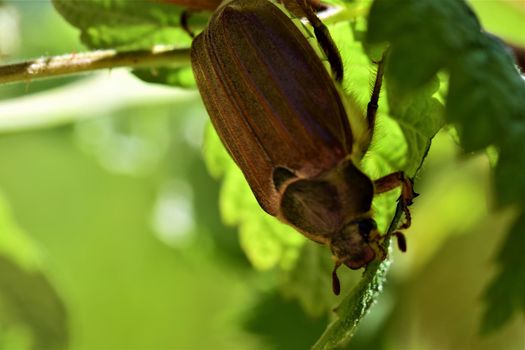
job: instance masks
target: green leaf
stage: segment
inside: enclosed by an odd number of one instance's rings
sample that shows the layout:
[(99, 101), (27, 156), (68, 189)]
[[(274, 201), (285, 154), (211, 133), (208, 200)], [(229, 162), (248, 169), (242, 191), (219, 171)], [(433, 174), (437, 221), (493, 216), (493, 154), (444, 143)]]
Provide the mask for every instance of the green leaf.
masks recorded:
[[(331, 285), (331, 272), (333, 268), (333, 262), (326, 250), (326, 247), (316, 244), (310, 244), (308, 243), (303, 245), (302, 250), (292, 270), (283, 272), (281, 286), (282, 292), (285, 297), (297, 299), (305, 312), (313, 318), (319, 317), (327, 313), (333, 306), (337, 300), (329, 286)], [(349, 281), (345, 278), (341, 278), (347, 274), (340, 273), (340, 278), (343, 285), (348, 285)]]
[(294, 266), (305, 239), (291, 228), (281, 223), (276, 219), (266, 214), (259, 206), (240, 170), (229, 156), (217, 135), (209, 123), (206, 131), (204, 149), (204, 156), (208, 169), (213, 176), (223, 178), (223, 182), (220, 195), (220, 207), (223, 220), (226, 224), (239, 226), (240, 242), (243, 250), (254, 267), (260, 270), (267, 270), (277, 267), (288, 270)]
[[(499, 153), (495, 169), (495, 184), (497, 204), (501, 206), (517, 204), (523, 212), (525, 204), (525, 177), (519, 176), (525, 169), (525, 84), (507, 50), (500, 41), (482, 30), (476, 16), (464, 1), (456, 0), (376, 0), (370, 10), (368, 39), (369, 43), (389, 42), (390, 52), (386, 74), (387, 78), (399, 92), (402, 98), (419, 93), (418, 89), (428, 84), (440, 70), (449, 74), (449, 87), (446, 99), (446, 119), (457, 127), (462, 145), (467, 152), (482, 150), (492, 145)], [(525, 289), (522, 284), (510, 282), (509, 276), (513, 270), (521, 271), (525, 263), (517, 257), (507, 257), (512, 263), (502, 264), (501, 277), (492, 284), (488, 293), (489, 310), (483, 323), (483, 330), (487, 332), (501, 326), (512, 314), (509, 304), (515, 294), (525, 295)], [(519, 220), (513, 228), (509, 240), (519, 233), (525, 236), (525, 224)], [(497, 309), (502, 309), (501, 314), (494, 316), (496, 323), (488, 319)], [(515, 250), (508, 254), (516, 254)]]
[(29, 330), (31, 337), (32, 349), (65, 349), (68, 341), (68, 329), (65, 306), (54, 288), (43, 273), (36, 271), (26, 271), (5, 257), (0, 255), (0, 307), (2, 311), (1, 322), (8, 328), (22, 324)]
[(81, 39), (89, 48), (104, 48), (131, 49), (148, 48), (156, 44), (163, 44), (181, 47), (187, 47), (190, 42), (189, 38), (179, 27), (179, 20), (183, 9), (179, 7), (159, 2), (149, 1), (102, 0), (53, 0), (53, 4), (59, 13), (71, 24), (81, 30)]
[(447, 98), (447, 116), (450, 122), (457, 123), (462, 144), (467, 151), (474, 151), (487, 147), (490, 143), (501, 147), (511, 138), (519, 136), (520, 130), (525, 124), (525, 85), (519, 75), (510, 56), (501, 43), (490, 37), (483, 35), (479, 39), (480, 48), (473, 48), (458, 57), (456, 61), (450, 66), (450, 86)]
[(464, 1), (452, 0), (431, 0), (422, 2), (417, 0), (375, 0), (370, 10), (367, 38), (368, 43), (390, 42), (390, 57), (387, 68), (387, 74), (403, 93), (407, 93), (424, 85), (433, 78), (440, 69), (470, 45), (475, 44), (479, 36), (480, 26), (477, 19)]
[(133, 71), (134, 75), (142, 80), (147, 82), (173, 86), (178, 87), (190, 88), (194, 88), (196, 85), (191, 67), (175, 68), (168, 68), (160, 67), (162, 68), (150, 69), (138, 69)]
[[(8, 208), (2, 197), (0, 198), (0, 323), (4, 329), (13, 330), (15, 342), (19, 346), (24, 344), (33, 349), (63, 349), (67, 345), (69, 334), (65, 307), (60, 297), (41, 269), (42, 263), (40, 253), (32, 241), (14, 224)], [(0, 347), (12, 345), (13, 340), (2, 337), (0, 341)]]
[(376, 300), (383, 287), (390, 262), (386, 260), (382, 262), (375, 261), (368, 266), (361, 280), (344, 299), (335, 311), (337, 319), (331, 323), (313, 347), (312, 350), (325, 350), (337, 348), (345, 344), (353, 335), (359, 323), (368, 312)]
[(522, 231), (525, 226), (525, 213), (521, 213), (513, 228), (509, 234), (501, 251), (498, 256), (497, 260), (500, 270), (487, 289), (484, 296), (487, 306), (483, 319), (482, 328), (482, 333), (489, 333), (500, 328), (508, 322), (519, 308), (525, 312), (525, 269), (525, 256), (522, 249), (525, 245), (525, 236)]
[(420, 160), (420, 162), (415, 161), (411, 162), (404, 167), (404, 171), (411, 176), (415, 175), (421, 162), (430, 146), (430, 142), (435, 135), (444, 125), (444, 107), (438, 96), (440, 85), (440, 81), (436, 78), (428, 84), (416, 92), (412, 94), (410, 98), (403, 98), (395, 86), (386, 81), (387, 98), (389, 107), (389, 111), (393, 119), (398, 123), (407, 143), (406, 158), (412, 160)]
[[(525, 172), (525, 130), (522, 129), (525, 125), (521, 125), (521, 131), (519, 123), (515, 129), (516, 134), (509, 138), (507, 142), (501, 147), (495, 170), (495, 182), (496, 192), (501, 203), (506, 204), (506, 203), (519, 202), (522, 207), (525, 206), (525, 181), (521, 175)], [(525, 225), (521, 230), (525, 236)]]
[[(53, 0), (53, 4), (59, 13), (71, 24), (80, 30), (81, 41), (91, 49), (110, 49), (125, 50), (150, 49), (157, 45), (173, 46), (175, 48), (188, 48), (191, 44), (191, 37), (180, 26), (180, 20), (183, 8), (176, 5), (155, 1), (99, 0)], [(190, 69), (185, 69), (165, 67), (159, 68), (155, 71), (143, 70), (134, 71), (137, 76), (146, 81), (181, 87), (194, 86), (194, 82), (188, 73)], [(197, 13), (191, 16), (191, 30), (200, 30), (207, 23), (208, 13)]]

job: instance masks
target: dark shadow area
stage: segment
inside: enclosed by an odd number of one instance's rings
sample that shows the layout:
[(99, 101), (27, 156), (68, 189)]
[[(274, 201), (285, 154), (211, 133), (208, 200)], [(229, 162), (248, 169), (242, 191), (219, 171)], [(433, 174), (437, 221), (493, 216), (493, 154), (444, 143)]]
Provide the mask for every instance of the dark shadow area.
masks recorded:
[(277, 293), (268, 293), (262, 295), (256, 305), (249, 307), (250, 313), (246, 318), (243, 326), (244, 330), (259, 337), (269, 348), (277, 350), (281, 349), (285, 350), (296, 349), (309, 349), (315, 342), (324, 329), (328, 321), (327, 317), (315, 319), (309, 318), (295, 301), (289, 301), (285, 300)]

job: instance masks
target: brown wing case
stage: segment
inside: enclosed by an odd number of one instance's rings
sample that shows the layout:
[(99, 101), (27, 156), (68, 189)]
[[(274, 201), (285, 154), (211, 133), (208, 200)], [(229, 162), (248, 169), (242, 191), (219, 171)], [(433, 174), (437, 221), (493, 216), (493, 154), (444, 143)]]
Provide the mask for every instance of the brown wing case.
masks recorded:
[(338, 164), (352, 149), (352, 134), (345, 110), (333, 81), (314, 50), (293, 22), (278, 8), (267, 0), (234, 0), (218, 10), (212, 18), (206, 30), (195, 39), (192, 46), (192, 64), (197, 83), (212, 122), (223, 143), (243, 173), (262, 208), (270, 214), (276, 215), (279, 205), (279, 195), (272, 180), (273, 171), (277, 168), (289, 169), (296, 177), (307, 178), (314, 177)]

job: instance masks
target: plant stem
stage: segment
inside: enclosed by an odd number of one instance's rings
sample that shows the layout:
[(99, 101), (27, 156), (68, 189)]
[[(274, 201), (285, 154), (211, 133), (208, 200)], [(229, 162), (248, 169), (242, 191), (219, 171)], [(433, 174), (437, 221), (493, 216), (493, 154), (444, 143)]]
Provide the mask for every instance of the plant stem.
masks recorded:
[(9, 83), (20, 82), (27, 82), (33, 80), (80, 73), (102, 69), (109, 69), (121, 67), (128, 67), (132, 68), (165, 66), (178, 67), (190, 64), (190, 49), (174, 49), (170, 47), (161, 46), (163, 47), (155, 47), (150, 50), (140, 50), (119, 52), (115, 50), (102, 50), (80, 53), (76, 53), (58, 56), (46, 57), (29, 61), (7, 65), (0, 66), (0, 85)]

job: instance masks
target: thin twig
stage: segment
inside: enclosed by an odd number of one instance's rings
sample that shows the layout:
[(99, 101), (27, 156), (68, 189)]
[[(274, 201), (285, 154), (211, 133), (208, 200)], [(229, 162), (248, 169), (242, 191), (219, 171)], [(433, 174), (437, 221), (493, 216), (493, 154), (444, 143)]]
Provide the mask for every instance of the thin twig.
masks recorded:
[(156, 47), (150, 50), (140, 50), (119, 52), (115, 50), (100, 50), (88, 52), (47, 57), (24, 62), (0, 66), (0, 84), (4, 84), (16, 82), (26, 82), (38, 79), (75, 74), (102, 69), (108, 69), (122, 67), (128, 67), (133, 68), (167, 66), (176, 67), (190, 64), (190, 58), (189, 49), (175, 49), (163, 46), (164, 47)]

